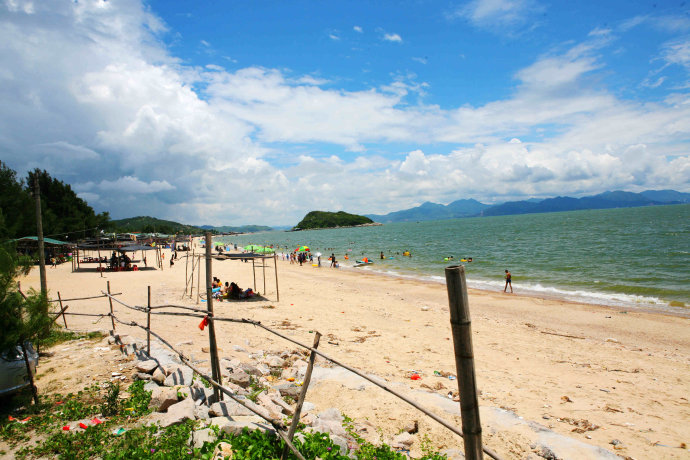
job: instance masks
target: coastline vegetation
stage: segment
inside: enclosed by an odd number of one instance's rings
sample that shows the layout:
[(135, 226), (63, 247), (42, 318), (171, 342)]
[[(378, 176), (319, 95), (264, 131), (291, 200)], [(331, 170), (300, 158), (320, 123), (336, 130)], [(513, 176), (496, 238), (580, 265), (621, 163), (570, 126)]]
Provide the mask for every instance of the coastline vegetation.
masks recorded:
[(364, 216), (347, 213), (343, 211), (335, 212), (315, 211), (311, 211), (297, 224), (295, 228), (304, 229), (334, 228), (337, 227), (347, 227), (375, 223), (369, 218)]

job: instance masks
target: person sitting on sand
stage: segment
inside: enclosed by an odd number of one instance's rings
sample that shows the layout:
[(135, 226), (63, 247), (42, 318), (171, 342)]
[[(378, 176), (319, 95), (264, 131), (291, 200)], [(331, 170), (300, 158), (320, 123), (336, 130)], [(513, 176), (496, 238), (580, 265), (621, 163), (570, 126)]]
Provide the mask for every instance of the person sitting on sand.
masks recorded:
[(229, 292), (229, 298), (238, 299), (239, 299), (242, 292), (242, 289), (234, 282), (233, 281), (230, 285)]

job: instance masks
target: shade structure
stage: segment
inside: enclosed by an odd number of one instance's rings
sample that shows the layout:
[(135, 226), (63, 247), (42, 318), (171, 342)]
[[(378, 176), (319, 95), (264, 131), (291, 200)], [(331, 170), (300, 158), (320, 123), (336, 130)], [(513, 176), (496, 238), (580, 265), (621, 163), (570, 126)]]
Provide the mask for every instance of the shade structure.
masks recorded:
[(309, 251), (310, 249), (309, 247), (305, 245), (306, 246), (301, 246), (296, 249), (297, 252), (302, 252)]
[(274, 252), (274, 249), (269, 247), (261, 247), (253, 251), (259, 254), (270, 254)]
[(257, 252), (258, 250), (263, 248), (263, 246), (251, 244), (246, 246), (242, 249), (253, 252)]

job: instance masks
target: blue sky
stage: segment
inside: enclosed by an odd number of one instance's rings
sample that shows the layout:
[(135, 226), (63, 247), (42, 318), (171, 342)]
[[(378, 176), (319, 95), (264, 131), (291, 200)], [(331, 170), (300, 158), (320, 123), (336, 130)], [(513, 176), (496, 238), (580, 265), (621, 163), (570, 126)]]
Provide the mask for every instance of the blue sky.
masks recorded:
[(446, 203), (462, 197), (488, 202), (561, 195), (581, 196), (616, 189), (635, 191), (669, 188), (690, 192), (690, 6), (685, 2), (496, 0), (371, 2), (261, 1), (205, 2), (119, 0), (51, 1), (6, 0), (0, 4), (0, 159), (21, 174), (37, 166), (68, 183), (98, 211), (109, 211), (115, 219), (146, 214), (193, 224), (294, 224), (311, 209), (382, 214), (432, 201)]

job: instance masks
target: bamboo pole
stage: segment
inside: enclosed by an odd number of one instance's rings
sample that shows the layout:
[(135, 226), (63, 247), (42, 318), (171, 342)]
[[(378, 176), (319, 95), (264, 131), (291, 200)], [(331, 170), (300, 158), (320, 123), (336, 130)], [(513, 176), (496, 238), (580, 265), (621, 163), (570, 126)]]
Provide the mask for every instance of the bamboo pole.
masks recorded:
[(279, 292), (278, 283), (277, 264), (277, 256), (274, 252), (274, 267), (276, 284), (277, 302), (279, 302)]
[[(213, 320), (213, 307), (212, 284), (212, 241), (211, 232), (206, 232), (205, 238), (206, 240), (206, 279), (207, 309), (210, 320), (208, 324), (212, 375), (214, 380), (220, 383), (221, 381), (219, 361), (218, 358), (215, 331), (215, 326)], [(221, 400), (222, 393), (214, 386), (214, 395), (217, 401)]]
[(38, 177), (38, 172), (36, 171), (34, 175), (34, 190), (36, 217), (37, 235), (39, 258), (39, 267), (40, 279), (41, 293), (46, 299), (48, 294), (47, 281), (45, 267), (45, 253), (42, 220), (42, 216), (40, 192)]
[(263, 291), (264, 297), (266, 294), (266, 280), (265, 261), (265, 257), (262, 257), (262, 275), (264, 288), (263, 286)]
[(458, 387), (460, 394), (460, 402), (465, 458), (469, 460), (479, 460), (483, 459), (480, 416), (476, 387), (470, 317), (464, 266), (449, 266), (445, 270), (450, 310), (450, 316), (458, 381)]
[(151, 287), (149, 284), (148, 288), (148, 292), (147, 315), (147, 353), (150, 358), (150, 348), (151, 326)]
[(256, 291), (256, 278), (255, 265), (255, 261), (254, 257), (252, 257), (252, 261), (253, 279), (253, 289), (255, 293)]
[(111, 282), (107, 281), (107, 289), (109, 302), (111, 319), (112, 323), (113, 331), (114, 334), (116, 330), (115, 323), (115, 322), (113, 314), (113, 307), (111, 293), (110, 287), (110, 283)]
[[(107, 297), (107, 293), (102, 295), (92, 296), (78, 298), (62, 299), (61, 299), (63, 302), (72, 301), (84, 300)], [(115, 296), (120, 295), (123, 293), (113, 293), (109, 295)], [(48, 302), (57, 302), (59, 301), (54, 299), (52, 300), (48, 300)]]
[[(60, 308), (63, 313), (63, 315), (62, 313), (64, 323), (66, 330), (68, 327), (66, 322), (66, 318), (64, 314), (63, 306), (61, 296), (59, 290), (58, 293), (58, 297)], [(60, 316), (59, 314), (58, 317)]]
[[(316, 354), (313, 350), (310, 355), (309, 361), (304, 380), (292, 420), (287, 436), (287, 437), (291, 442), (300, 419), (301, 412), (310, 381), (314, 363), (316, 358)], [(312, 349), (318, 348), (321, 335), (319, 331), (315, 331), (315, 335)], [(281, 457), (281, 459), (286, 457), (288, 448), (286, 444), (283, 450)]]

